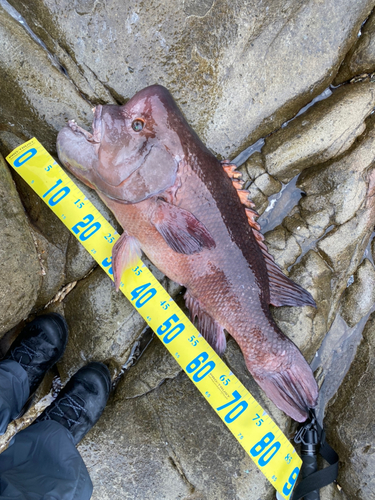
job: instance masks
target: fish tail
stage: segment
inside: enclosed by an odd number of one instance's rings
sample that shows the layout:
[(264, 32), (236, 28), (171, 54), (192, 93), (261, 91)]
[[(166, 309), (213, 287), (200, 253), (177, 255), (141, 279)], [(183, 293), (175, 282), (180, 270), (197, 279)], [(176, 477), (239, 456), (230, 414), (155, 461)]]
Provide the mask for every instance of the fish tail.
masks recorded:
[(318, 387), (310, 367), (296, 346), (292, 344), (294, 348), (291, 356), (286, 367), (282, 365), (275, 371), (263, 371), (259, 374), (252, 373), (256, 381), (270, 399), (275, 403), (277, 407), (283, 411), (296, 421), (303, 422), (308, 418), (310, 409), (316, 407), (318, 396)]

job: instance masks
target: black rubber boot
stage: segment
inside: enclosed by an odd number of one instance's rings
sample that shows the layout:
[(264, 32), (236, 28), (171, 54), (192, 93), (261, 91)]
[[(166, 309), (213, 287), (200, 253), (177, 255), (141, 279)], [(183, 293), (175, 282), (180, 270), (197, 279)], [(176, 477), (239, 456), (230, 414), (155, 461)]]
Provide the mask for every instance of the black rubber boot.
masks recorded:
[(111, 382), (110, 373), (108, 369), (104, 364), (96, 362), (92, 362), (79, 370), (69, 381), (59, 394), (53, 403), (36, 419), (35, 423), (47, 420), (55, 420), (69, 430), (73, 438), (76, 445), (94, 425), (100, 417), (106, 405), (111, 388)]
[(60, 315), (56, 313), (51, 313), (38, 317), (28, 324), (25, 327), (13, 343), (10, 348), (4, 359), (8, 359), (18, 362), (26, 372), (29, 378), (30, 392), (30, 396), (34, 393), (44, 377), (45, 373), (61, 358), (65, 350), (68, 338), (68, 328), (65, 319)]

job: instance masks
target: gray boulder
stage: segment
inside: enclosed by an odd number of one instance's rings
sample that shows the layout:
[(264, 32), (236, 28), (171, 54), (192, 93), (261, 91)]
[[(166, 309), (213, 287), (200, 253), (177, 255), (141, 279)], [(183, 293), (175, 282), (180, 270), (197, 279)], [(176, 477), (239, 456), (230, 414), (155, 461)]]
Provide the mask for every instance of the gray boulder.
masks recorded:
[[(221, 156), (228, 157), (258, 138), (274, 130), (325, 88), (332, 80), (343, 58), (355, 40), (361, 24), (373, 7), (373, 0), (308, 1), (296, 0), (279, 0), (265, 3), (261, 0), (243, 2), (239, 0), (168, 2), (159, 0), (146, 10), (141, 4), (125, 3), (119, 0), (106, 4), (92, 0), (63, 1), (57, 0), (36, 2), (31, 10), (27, 0), (10, 0), (57, 59), (61, 51), (56, 49), (57, 44), (66, 52), (61, 63), (70, 58), (70, 65), (66, 70), (80, 90), (81, 81), (86, 80), (93, 90), (81, 89), (90, 98), (95, 93), (96, 99), (108, 100), (105, 88), (118, 102), (123, 102), (146, 85), (159, 83), (169, 88), (192, 126), (210, 149)], [(52, 92), (60, 81), (59, 93), (65, 96), (56, 103), (54, 124), (62, 119), (62, 108), (65, 116), (83, 118), (86, 124), (88, 104), (80, 99), (80, 105), (76, 106), (78, 95), (70, 96), (71, 81), (62, 75), (57, 78), (55, 68), (50, 70), (51, 91), (41, 78), (33, 92), (40, 87)], [(8, 80), (27, 88), (21, 69)], [(18, 66), (19, 54), (14, 54), (14, 64)], [(7, 62), (9, 69), (12, 65), (10, 57)], [(25, 57), (26, 69), (31, 70)]]
[(70, 333), (67, 347), (63, 357), (59, 364), (59, 368), (63, 381), (67, 380), (81, 367), (91, 361), (104, 361), (111, 364), (113, 375), (118, 375), (130, 352), (131, 346), (147, 325), (138, 313), (121, 292), (116, 292), (113, 283), (100, 267), (98, 268), (85, 279), (80, 281), (77, 285), (66, 297), (64, 301), (64, 314), (68, 324)]
[(28, 316), (35, 304), (41, 284), (41, 268), (28, 220), (10, 173), (4, 158), (0, 154), (0, 288), (0, 336), (12, 328)]
[(340, 458), (340, 467), (338, 481), (350, 499), (355, 500), (375, 500), (375, 480), (374, 476), (375, 462), (374, 444), (375, 436), (373, 409), (375, 404), (373, 387), (375, 382), (375, 312), (370, 317), (363, 333), (363, 339), (357, 351), (354, 361), (339, 390), (327, 410), (325, 424), (328, 434), (328, 440), (338, 453)]
[(356, 138), (365, 131), (365, 120), (372, 111), (375, 105), (375, 83), (361, 83), (341, 87), (334, 91), (333, 95), (328, 98), (317, 103), (286, 126), (267, 138), (262, 152), (265, 158), (265, 167), (268, 172), (286, 184), (304, 169), (329, 160), (343, 153), (352, 145)]
[(18, 23), (0, 6), (0, 37), (3, 42), (0, 54), (0, 72), (2, 83), (2, 98), (0, 102), (0, 116), (7, 129), (25, 140), (29, 139), (34, 136), (52, 153), (56, 151), (55, 142), (57, 133), (65, 124), (68, 119), (75, 118), (86, 126), (92, 119), (91, 105), (81, 97), (74, 85), (51, 60), (45, 50), (32, 39), (22, 26)]

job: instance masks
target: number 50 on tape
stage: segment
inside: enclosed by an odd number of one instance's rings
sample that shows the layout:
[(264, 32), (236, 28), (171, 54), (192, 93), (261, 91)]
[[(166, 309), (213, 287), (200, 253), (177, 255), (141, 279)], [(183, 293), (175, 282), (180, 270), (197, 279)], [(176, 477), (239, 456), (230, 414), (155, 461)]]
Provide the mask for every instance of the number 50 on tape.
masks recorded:
[[(301, 466), (301, 460), (288, 440), (282, 432), (204, 339), (140, 259), (134, 267), (124, 272), (120, 288), (122, 292), (147, 322), (165, 346), (262, 472), (284, 499), (289, 500)], [(113, 273), (111, 263), (112, 247), (119, 237), (115, 230), (95, 208), (82, 192), (37, 140), (33, 138), (16, 149), (8, 155), (7, 160), (77, 238), (109, 276), (113, 279)]]

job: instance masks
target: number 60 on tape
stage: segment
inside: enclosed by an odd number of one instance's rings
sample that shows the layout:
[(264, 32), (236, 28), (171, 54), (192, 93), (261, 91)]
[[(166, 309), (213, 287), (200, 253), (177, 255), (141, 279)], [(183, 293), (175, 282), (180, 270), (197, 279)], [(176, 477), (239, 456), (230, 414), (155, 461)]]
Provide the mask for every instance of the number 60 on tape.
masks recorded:
[[(284, 499), (289, 500), (298, 476), (302, 461), (287, 438), (205, 340), (140, 259), (134, 267), (125, 271), (119, 288), (151, 327), (162, 342), (258, 467)], [(111, 263), (112, 247), (119, 237), (118, 233), (95, 208), (82, 192), (37, 140), (34, 138), (15, 149), (6, 159), (75, 236), (109, 276), (113, 280), (113, 273)]]

